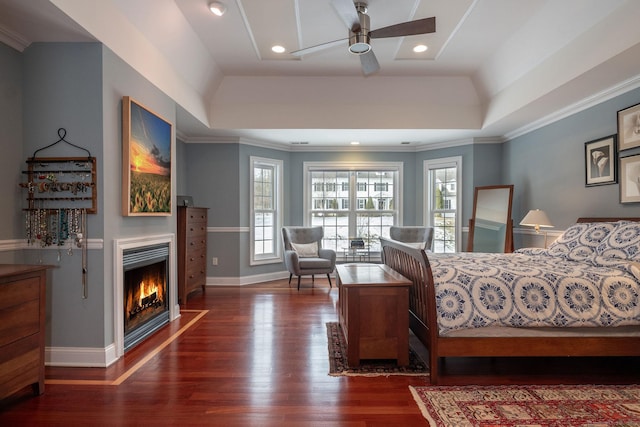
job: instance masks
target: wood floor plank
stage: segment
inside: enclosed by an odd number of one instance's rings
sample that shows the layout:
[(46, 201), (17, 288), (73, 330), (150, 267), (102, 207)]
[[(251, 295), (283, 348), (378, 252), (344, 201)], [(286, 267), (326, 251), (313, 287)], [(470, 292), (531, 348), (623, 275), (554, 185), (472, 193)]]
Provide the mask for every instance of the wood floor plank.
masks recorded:
[[(238, 426), (428, 426), (409, 392), (408, 385), (423, 386), (428, 384), (427, 377), (401, 376), (377, 377), (330, 377), (325, 323), (337, 321), (337, 291), (329, 288), (327, 280), (318, 278), (312, 288), (310, 282), (303, 281), (300, 291), (289, 287), (286, 280), (240, 287), (209, 287), (205, 294), (195, 293), (189, 300), (189, 311), (182, 312), (182, 317), (130, 351), (113, 366), (106, 369), (47, 367), (47, 385), (45, 395), (33, 397), (28, 388), (0, 402), (0, 426), (10, 426), (193, 425)], [(463, 360), (447, 361), (445, 368), (463, 381), (493, 381), (499, 373), (519, 377), (523, 371), (533, 379), (537, 376), (558, 383), (575, 382), (585, 375), (593, 382), (640, 382), (639, 359), (619, 358), (612, 360), (548, 361), (533, 363), (529, 361)]]

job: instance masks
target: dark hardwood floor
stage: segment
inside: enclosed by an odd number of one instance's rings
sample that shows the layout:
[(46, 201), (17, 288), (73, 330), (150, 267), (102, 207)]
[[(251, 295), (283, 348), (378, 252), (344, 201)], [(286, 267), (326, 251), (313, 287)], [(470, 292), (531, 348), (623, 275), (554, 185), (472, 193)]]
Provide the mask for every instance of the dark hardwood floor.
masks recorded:
[[(33, 398), (30, 387), (0, 402), (0, 426), (148, 426), (152, 425), (277, 426), (428, 426), (409, 392), (409, 385), (428, 386), (428, 377), (395, 376), (383, 377), (333, 377), (328, 375), (326, 323), (336, 321), (337, 290), (329, 289), (327, 281), (318, 278), (313, 289), (309, 280), (304, 279), (300, 292), (283, 281), (240, 287), (214, 287), (192, 295), (181, 317), (126, 354), (124, 358), (109, 368), (47, 368), (45, 394)], [(559, 383), (580, 382), (623, 383), (640, 383), (640, 360), (620, 358), (612, 361), (598, 360), (449, 360), (444, 367), (464, 381), (485, 382), (510, 380)]]

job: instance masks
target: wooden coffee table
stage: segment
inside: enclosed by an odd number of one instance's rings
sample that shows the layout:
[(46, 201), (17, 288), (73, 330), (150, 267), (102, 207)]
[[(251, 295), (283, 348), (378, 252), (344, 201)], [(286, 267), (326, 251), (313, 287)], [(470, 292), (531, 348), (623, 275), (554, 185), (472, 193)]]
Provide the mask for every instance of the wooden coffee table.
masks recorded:
[(409, 290), (412, 282), (384, 264), (359, 264), (342, 264), (336, 266), (336, 279), (339, 292), (338, 307), (340, 323), (347, 343), (347, 362), (349, 366), (358, 366), (361, 359), (396, 359), (399, 366), (406, 366), (409, 362)]

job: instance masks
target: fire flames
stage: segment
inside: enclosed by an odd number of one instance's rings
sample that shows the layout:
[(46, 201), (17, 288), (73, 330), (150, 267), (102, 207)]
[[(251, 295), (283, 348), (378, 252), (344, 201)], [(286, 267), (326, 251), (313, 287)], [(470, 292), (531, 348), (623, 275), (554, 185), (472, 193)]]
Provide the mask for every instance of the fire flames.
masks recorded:
[(156, 270), (152, 268), (138, 278), (138, 280), (132, 281), (131, 286), (128, 290), (126, 298), (125, 312), (128, 320), (132, 320), (140, 316), (144, 317), (148, 314), (153, 316), (155, 309), (164, 307), (165, 292), (164, 275), (161, 269)]
[(157, 295), (158, 287), (156, 283), (147, 284), (143, 281), (139, 284), (140, 292), (140, 297), (137, 303), (141, 306), (144, 306), (145, 300), (149, 301), (148, 300), (150, 296)]

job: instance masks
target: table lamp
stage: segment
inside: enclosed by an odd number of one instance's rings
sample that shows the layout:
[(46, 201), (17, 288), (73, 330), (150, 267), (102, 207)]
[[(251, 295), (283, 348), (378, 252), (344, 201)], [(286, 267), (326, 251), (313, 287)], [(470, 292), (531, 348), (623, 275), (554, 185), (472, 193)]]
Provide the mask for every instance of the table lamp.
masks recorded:
[[(520, 223), (520, 225), (527, 226), (531, 226), (535, 227), (536, 234), (539, 234), (540, 230), (540, 227), (553, 227), (547, 215), (544, 211), (537, 209), (533, 210), (530, 210), (525, 216)], [(545, 230), (544, 237), (544, 247), (546, 250), (547, 244), (547, 234)]]

